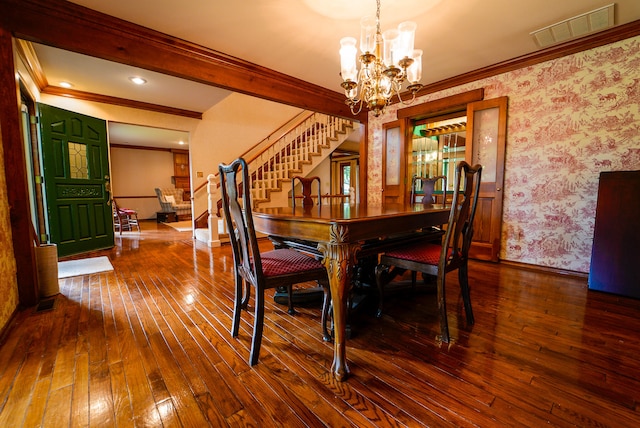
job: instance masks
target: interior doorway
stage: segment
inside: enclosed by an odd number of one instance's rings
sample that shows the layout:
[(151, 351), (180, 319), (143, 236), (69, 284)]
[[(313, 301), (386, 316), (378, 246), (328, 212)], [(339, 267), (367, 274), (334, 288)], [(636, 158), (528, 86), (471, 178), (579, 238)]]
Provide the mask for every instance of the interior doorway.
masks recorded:
[[(440, 176), (446, 176), (447, 189), (442, 188), (443, 180), (437, 181), (434, 192), (436, 196), (445, 193), (450, 197), (454, 190), (456, 165), (460, 161), (466, 159), (466, 115), (454, 115), (418, 120), (413, 123), (410, 146), (409, 163), (407, 170), (407, 177), (433, 178)], [(418, 197), (424, 193), (419, 180), (415, 182), (416, 188), (412, 190)], [(408, 189), (410, 194), (412, 189)]]
[[(394, 203), (409, 202), (413, 175), (421, 174), (431, 176), (435, 174), (447, 176), (447, 197), (455, 185), (454, 165), (462, 160), (472, 164), (483, 164), (482, 181), (474, 225), (474, 234), (469, 256), (481, 260), (499, 261), (502, 217), (502, 206), (507, 120), (507, 97), (484, 100), (484, 91), (480, 89), (398, 110), (398, 120), (383, 124), (382, 171), (382, 201)], [(436, 194), (444, 190), (436, 188)]]
[[(108, 124), (109, 133), (112, 187), (113, 198), (117, 200), (119, 206), (137, 211), (139, 219), (156, 219), (157, 213), (161, 208), (154, 188), (177, 188), (190, 189), (191, 171), (189, 144), (189, 132), (183, 131), (111, 121)], [(190, 192), (183, 192), (184, 202), (190, 201)]]
[(347, 141), (330, 155), (331, 167), (330, 166), (331, 186), (331, 194), (336, 195), (349, 195), (349, 200), (356, 201), (360, 201), (360, 164), (359, 145), (352, 141)]

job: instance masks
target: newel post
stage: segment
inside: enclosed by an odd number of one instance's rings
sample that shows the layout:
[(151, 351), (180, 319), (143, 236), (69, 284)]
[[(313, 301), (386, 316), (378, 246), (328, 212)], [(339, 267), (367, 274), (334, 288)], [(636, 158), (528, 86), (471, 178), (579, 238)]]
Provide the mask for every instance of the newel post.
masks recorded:
[(218, 231), (218, 218), (216, 214), (217, 208), (216, 202), (219, 197), (216, 185), (215, 175), (210, 173), (207, 177), (207, 189), (208, 211), (208, 225), (209, 239), (207, 243), (209, 247), (217, 247), (221, 246)]

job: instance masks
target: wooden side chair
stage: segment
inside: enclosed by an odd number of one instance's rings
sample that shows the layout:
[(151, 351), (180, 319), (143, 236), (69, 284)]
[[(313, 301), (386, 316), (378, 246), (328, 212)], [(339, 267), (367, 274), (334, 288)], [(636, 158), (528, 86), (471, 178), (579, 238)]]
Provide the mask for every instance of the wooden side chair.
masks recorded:
[(470, 298), (468, 279), (468, 254), (473, 234), (473, 221), (475, 216), (480, 186), (482, 165), (470, 166), (466, 161), (462, 161), (457, 165), (453, 199), (444, 240), (440, 243), (436, 243), (420, 241), (396, 248), (381, 255), (379, 263), (375, 268), (376, 281), (380, 298), (379, 309), (381, 311), (383, 296), (383, 289), (395, 276), (409, 270), (436, 276), (437, 295), (440, 320), (441, 339), (448, 343), (450, 339), (448, 325), (445, 296), (445, 279), (448, 272), (457, 270), (466, 314), (467, 322), (473, 324), (474, 320)]
[(138, 232), (140, 232), (140, 227), (138, 219), (137, 211), (132, 209), (119, 207), (115, 199), (112, 199), (112, 204), (114, 220), (114, 226), (116, 231), (118, 231), (121, 236), (123, 230), (133, 231), (133, 226), (137, 228)]
[(293, 284), (311, 281), (317, 281), (323, 286), (324, 298), (322, 318), (323, 333), (327, 338), (329, 333), (325, 330), (327, 309), (329, 304), (329, 283), (326, 269), (320, 261), (292, 249), (282, 248), (260, 253), (253, 223), (250, 195), (250, 177), (247, 164), (244, 159), (240, 158), (229, 164), (219, 164), (222, 195), (222, 205), (233, 253), (235, 274), (235, 294), (233, 319), (231, 333), (233, 337), (237, 337), (239, 329), (241, 310), (247, 309), (251, 288), (255, 289), (255, 317), (249, 363), (254, 366), (258, 361), (263, 330), (264, 310), (264, 293), (267, 288), (286, 287), (289, 294), (289, 313), (293, 314), (294, 310), (291, 295)]
[(291, 193), (292, 203), (292, 207), (296, 207), (296, 191), (295, 193), (296, 179), (301, 184), (302, 188), (302, 206), (306, 208), (315, 205), (312, 196), (311, 197), (312, 191), (313, 182), (317, 182), (317, 199), (319, 206), (321, 203), (321, 182), (320, 177), (316, 176), (309, 177), (295, 176), (292, 179), (292, 189)]
[(422, 204), (432, 204), (436, 202), (436, 198), (434, 194), (436, 182), (439, 180), (443, 181), (442, 185), (443, 195), (443, 205), (446, 205), (446, 199), (447, 177), (444, 175), (428, 178), (415, 175), (412, 178), (410, 198), (411, 203), (415, 203), (417, 198), (421, 194), (417, 193), (417, 188), (422, 190)]

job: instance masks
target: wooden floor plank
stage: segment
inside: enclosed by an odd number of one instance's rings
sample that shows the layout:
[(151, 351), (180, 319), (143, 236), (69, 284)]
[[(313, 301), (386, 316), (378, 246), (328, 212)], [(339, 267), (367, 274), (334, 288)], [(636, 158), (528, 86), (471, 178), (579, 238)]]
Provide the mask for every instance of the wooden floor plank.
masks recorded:
[[(436, 297), (432, 285), (421, 285), (413, 292), (406, 282), (387, 287), (383, 317), (375, 318), (375, 292), (349, 319), (352, 335), (347, 344), (347, 358), (353, 375), (345, 382), (337, 382), (330, 374), (333, 346), (320, 337), (320, 306), (299, 306), (295, 316), (273, 301), (273, 291), (267, 291), (262, 351), (258, 365), (250, 368), (248, 360), (253, 323), (253, 299), (242, 315), (238, 338), (230, 337), (233, 293), (233, 259), (229, 247), (211, 248), (159, 223), (143, 221), (142, 232), (124, 232), (116, 247), (87, 255), (109, 257), (115, 271), (62, 279), (53, 310), (35, 313), (31, 307), (17, 313), (0, 347), (0, 426), (23, 427), (52, 426), (184, 427), (255, 426), (453, 427), (466, 426), (640, 427), (640, 300), (587, 290), (584, 277), (522, 269), (504, 264), (471, 262), (470, 281), (476, 324), (467, 326), (455, 273), (447, 278), (447, 301), (452, 343), (438, 343), (439, 326)], [(270, 250), (269, 241), (260, 244)]]
[(41, 362), (38, 354), (28, 353), (20, 366), (20, 368), (14, 379), (12, 387), (3, 405), (3, 410), (0, 414), (0, 426), (11, 426), (14, 424), (20, 424), (25, 418), (26, 411), (32, 399), (36, 376), (33, 375), (38, 373)]
[(64, 387), (51, 391), (49, 396), (43, 421), (43, 427), (63, 427), (70, 426), (70, 421), (71, 417), (70, 410), (70, 404), (72, 400), (72, 384)]
[(51, 378), (49, 377), (36, 382), (28, 408), (27, 408), (23, 426), (28, 428), (35, 427), (40, 427), (43, 421), (46, 406), (51, 382)]

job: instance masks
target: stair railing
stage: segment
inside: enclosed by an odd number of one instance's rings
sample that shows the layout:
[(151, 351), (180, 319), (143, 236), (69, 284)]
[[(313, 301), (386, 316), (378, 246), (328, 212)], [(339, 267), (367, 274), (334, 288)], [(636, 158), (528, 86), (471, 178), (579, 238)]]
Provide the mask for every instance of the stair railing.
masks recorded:
[[(303, 165), (312, 163), (312, 156), (320, 154), (323, 148), (329, 148), (331, 140), (338, 140), (338, 133), (344, 133), (346, 129), (353, 126), (353, 121), (337, 117), (328, 116), (323, 113), (308, 113), (300, 116), (299, 122), (292, 121), (293, 125), (289, 131), (281, 135), (271, 143), (259, 149), (256, 148), (264, 145), (265, 141), (271, 139), (276, 133), (272, 134), (264, 140), (242, 155), (248, 163), (252, 179), (251, 191), (253, 203), (257, 204), (262, 201), (269, 200), (269, 192), (276, 189), (281, 189), (281, 182), (290, 180), (292, 176), (303, 172)], [(208, 175), (207, 181), (197, 188), (196, 192), (206, 185), (208, 196), (208, 221), (209, 235), (214, 241), (218, 236), (218, 221), (220, 192), (218, 188), (218, 173)]]
[(345, 128), (353, 125), (351, 120), (314, 113), (294, 126), (291, 131), (251, 158), (246, 159), (250, 169), (252, 178), (252, 197), (255, 203), (269, 199), (269, 191), (281, 188), (281, 182), (290, 180), (292, 175), (302, 172), (303, 165), (312, 163), (311, 157), (320, 154), (322, 148), (328, 148), (331, 140), (337, 139), (337, 132), (344, 132)]

